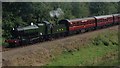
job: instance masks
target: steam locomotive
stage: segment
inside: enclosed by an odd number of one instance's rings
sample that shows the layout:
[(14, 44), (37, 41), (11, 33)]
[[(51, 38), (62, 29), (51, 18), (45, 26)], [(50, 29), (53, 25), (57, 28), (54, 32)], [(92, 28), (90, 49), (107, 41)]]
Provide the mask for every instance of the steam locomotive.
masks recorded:
[(20, 27), (14, 28), (11, 32), (12, 37), (10, 39), (6, 39), (5, 42), (9, 44), (11, 47), (11, 45), (15, 45), (19, 46), (17, 45), (29, 44), (45, 40), (49, 39), (63, 36), (67, 36), (73, 34), (79, 33), (83, 31), (87, 31), (104, 27), (118, 24), (120, 23), (120, 14), (113, 14), (111, 15), (96, 16), (85, 18), (72, 19), (68, 20), (70, 19), (59, 20), (57, 25), (53, 25), (53, 24), (47, 21), (39, 22), (36, 23), (38, 24), (32, 24), (28, 26), (24, 27)]

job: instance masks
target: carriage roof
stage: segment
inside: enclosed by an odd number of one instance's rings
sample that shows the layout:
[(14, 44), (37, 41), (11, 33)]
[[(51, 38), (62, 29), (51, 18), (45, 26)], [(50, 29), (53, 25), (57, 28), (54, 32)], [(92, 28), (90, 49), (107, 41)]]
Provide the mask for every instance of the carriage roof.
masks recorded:
[(101, 18), (114, 17), (111, 15), (104, 15), (100, 16), (93, 16), (98, 19)]

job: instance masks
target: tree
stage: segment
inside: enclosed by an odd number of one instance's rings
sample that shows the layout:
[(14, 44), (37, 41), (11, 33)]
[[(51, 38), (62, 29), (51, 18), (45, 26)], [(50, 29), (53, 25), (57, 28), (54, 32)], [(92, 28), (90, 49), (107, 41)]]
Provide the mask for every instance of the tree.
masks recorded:
[(85, 17), (89, 16), (89, 10), (88, 3), (84, 3), (76, 2), (74, 3), (72, 3), (72, 13), (76, 18)]

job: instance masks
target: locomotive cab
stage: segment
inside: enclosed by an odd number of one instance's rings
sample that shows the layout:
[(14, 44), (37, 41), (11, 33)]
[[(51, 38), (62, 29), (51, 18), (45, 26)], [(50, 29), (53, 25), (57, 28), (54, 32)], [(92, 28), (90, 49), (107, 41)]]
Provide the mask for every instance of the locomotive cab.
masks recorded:
[(46, 21), (41, 22), (44, 23), (45, 27), (44, 25), (45, 30), (44, 28), (45, 34), (46, 35), (50, 35), (51, 34), (53, 25), (51, 23), (47, 21)]
[(60, 19), (59, 24), (65, 24), (66, 28), (67, 26), (67, 31), (69, 31), (69, 27), (70, 23), (68, 19), (64, 19), (66, 20), (61, 20)]

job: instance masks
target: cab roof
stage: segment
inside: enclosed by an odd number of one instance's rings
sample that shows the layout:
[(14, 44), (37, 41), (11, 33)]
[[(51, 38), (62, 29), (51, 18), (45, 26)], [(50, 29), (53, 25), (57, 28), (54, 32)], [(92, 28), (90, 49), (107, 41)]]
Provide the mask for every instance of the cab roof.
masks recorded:
[(26, 30), (35, 29), (40, 28), (36, 25), (29, 25), (31, 26), (22, 27), (18, 27), (17, 30), (20, 31)]

